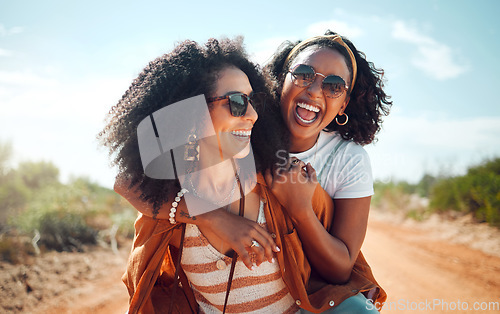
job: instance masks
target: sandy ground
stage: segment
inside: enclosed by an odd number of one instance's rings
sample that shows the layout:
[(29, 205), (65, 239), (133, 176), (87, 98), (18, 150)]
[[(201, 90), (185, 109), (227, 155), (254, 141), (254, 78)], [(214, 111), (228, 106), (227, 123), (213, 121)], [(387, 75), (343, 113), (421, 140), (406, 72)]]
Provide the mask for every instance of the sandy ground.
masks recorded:
[[(432, 218), (424, 223), (409, 222), (378, 212), (372, 212), (363, 251), (377, 279), (390, 295), (382, 313), (500, 313), (500, 234), (498, 230), (470, 223), (463, 219), (450, 222)], [(130, 243), (125, 243), (118, 254), (113, 254), (109, 249), (95, 248), (85, 253), (48, 253), (26, 265), (12, 265), (0, 262), (0, 313), (126, 313), (128, 296), (120, 278), (124, 270)]]
[(88, 248), (85, 253), (50, 252), (30, 261), (24, 265), (16, 265), (0, 262), (0, 313), (126, 313), (128, 306), (128, 294), (125, 287), (121, 281), (121, 276), (124, 271), (128, 254), (130, 249), (131, 241), (126, 241), (119, 250), (118, 254), (113, 253), (109, 248), (96, 247)]
[[(371, 215), (366, 238), (362, 249), (377, 279), (387, 292), (389, 296), (382, 312), (387, 313), (500, 313), (500, 258), (497, 253), (500, 248), (500, 235), (496, 229), (462, 221), (440, 221), (435, 218), (420, 224), (409, 221), (398, 221), (375, 212)], [(483, 239), (484, 245), (481, 250), (471, 247), (481, 247), (473, 239), (484, 238), (484, 233), (495, 237)], [(494, 255), (485, 253), (489, 247), (495, 246)], [(478, 230), (483, 233), (474, 235)]]

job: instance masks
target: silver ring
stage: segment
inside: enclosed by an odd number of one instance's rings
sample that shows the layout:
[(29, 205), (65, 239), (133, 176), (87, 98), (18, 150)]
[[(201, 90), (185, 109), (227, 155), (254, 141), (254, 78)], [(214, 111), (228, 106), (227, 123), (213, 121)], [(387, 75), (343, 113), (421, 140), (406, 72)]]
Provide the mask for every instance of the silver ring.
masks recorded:
[(252, 243), (253, 244), (249, 247), (255, 247), (253, 246), (257, 247), (260, 247), (260, 244), (255, 240), (253, 240)]

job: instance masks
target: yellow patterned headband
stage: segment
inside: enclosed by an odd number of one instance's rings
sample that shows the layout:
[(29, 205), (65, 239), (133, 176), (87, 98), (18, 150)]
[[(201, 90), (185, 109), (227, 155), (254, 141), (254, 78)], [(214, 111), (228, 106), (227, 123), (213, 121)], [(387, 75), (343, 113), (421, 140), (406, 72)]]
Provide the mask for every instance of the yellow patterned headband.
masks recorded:
[(356, 80), (357, 72), (357, 65), (355, 57), (351, 50), (346, 43), (342, 40), (341, 36), (337, 35), (326, 35), (322, 36), (316, 36), (303, 41), (295, 46), (290, 52), (287, 57), (284, 64), (287, 65), (290, 60), (291, 56), (301, 48), (310, 43), (315, 41), (319, 39), (327, 38), (333, 41), (338, 43), (344, 47), (348, 53), (350, 57), (352, 66), (352, 81), (350, 85), (350, 90), (352, 91)]

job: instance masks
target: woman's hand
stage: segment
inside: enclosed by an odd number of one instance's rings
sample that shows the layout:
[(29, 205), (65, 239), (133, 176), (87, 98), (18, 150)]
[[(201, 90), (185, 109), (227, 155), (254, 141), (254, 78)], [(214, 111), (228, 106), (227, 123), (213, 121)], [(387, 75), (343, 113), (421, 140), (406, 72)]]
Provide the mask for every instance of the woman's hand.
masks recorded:
[(311, 214), (314, 214), (311, 201), (315, 190), (318, 184), (315, 169), (308, 163), (307, 165), (302, 161), (296, 158), (292, 158), (290, 163), (284, 168), (278, 169), (273, 177), (270, 171), (267, 171), (265, 178), (268, 185), (272, 192), (287, 211), (291, 218), (298, 221), (302, 219), (309, 218)]
[[(264, 261), (272, 262), (273, 258), (273, 252), (279, 252), (279, 249), (268, 232), (255, 222), (245, 218), (229, 213), (224, 209), (220, 208), (197, 216), (190, 216), (184, 200), (181, 200), (177, 208), (175, 220), (179, 223), (189, 223), (197, 225), (201, 229), (208, 230), (217, 237), (228, 247), (235, 251), (250, 270), (253, 267), (249, 254), (255, 251), (258, 265)], [(153, 217), (153, 209), (151, 204), (140, 199), (140, 192), (133, 189), (129, 189), (130, 182), (124, 177), (118, 176), (115, 181), (114, 190), (123, 197), (142, 214), (149, 217)], [(171, 206), (169, 201), (161, 205), (156, 218), (168, 220)], [(203, 206), (207, 202), (192, 195), (190, 196), (194, 202), (194, 206)], [(252, 246), (254, 240), (258, 242), (259, 246)], [(174, 195), (168, 199), (173, 199)]]
[[(225, 243), (226, 247), (229, 247), (237, 253), (239, 257), (250, 270), (253, 265), (250, 258), (249, 253), (255, 252), (258, 266), (264, 261), (273, 262), (273, 252), (279, 252), (280, 250), (275, 243), (273, 239), (267, 231), (255, 222), (220, 209), (197, 216), (201, 228), (207, 228)], [(259, 245), (252, 245), (255, 240)], [(207, 232), (203, 233), (207, 236)]]
[(345, 283), (349, 278), (354, 264), (357, 257), (365, 235), (370, 198), (335, 200), (335, 217), (330, 232), (326, 230), (315, 214), (312, 205), (312, 197), (318, 184), (315, 171), (310, 164), (306, 164), (293, 158), (288, 168), (277, 172), (273, 178), (270, 172), (266, 172), (266, 181), (269, 187), (288, 213), (299, 235), (303, 249), (309, 261), (319, 274), (329, 282), (335, 284)]

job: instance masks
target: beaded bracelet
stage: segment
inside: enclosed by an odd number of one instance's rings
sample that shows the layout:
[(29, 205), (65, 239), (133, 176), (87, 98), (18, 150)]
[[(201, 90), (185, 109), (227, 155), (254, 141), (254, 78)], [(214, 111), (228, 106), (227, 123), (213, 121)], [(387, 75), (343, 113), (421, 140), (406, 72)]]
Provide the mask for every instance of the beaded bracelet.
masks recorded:
[(177, 193), (177, 195), (172, 203), (172, 208), (170, 209), (169, 220), (171, 224), (176, 224), (175, 215), (177, 206), (181, 200), (181, 199), (184, 195), (185, 194), (189, 192), (187, 189), (183, 188)]

